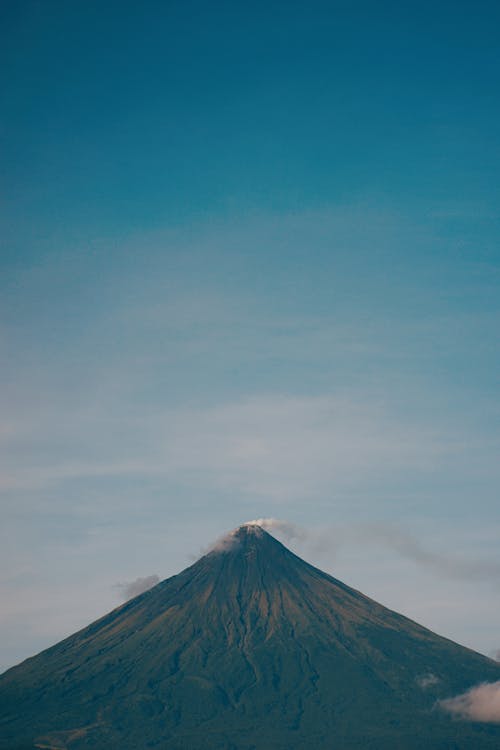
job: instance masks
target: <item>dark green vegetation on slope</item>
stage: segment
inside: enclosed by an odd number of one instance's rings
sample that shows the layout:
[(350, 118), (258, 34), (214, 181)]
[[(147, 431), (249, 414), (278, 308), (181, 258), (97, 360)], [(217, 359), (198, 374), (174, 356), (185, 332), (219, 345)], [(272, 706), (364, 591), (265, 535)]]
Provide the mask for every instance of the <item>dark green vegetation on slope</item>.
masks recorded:
[[(500, 748), (500, 726), (456, 721), (435, 707), (436, 699), (459, 693), (478, 682), (500, 680), (500, 665), (439, 636), (385, 608), (301, 560), (259, 527), (244, 526), (232, 534), (219, 550), (209, 553), (189, 568), (130, 601), (83, 630), (0, 676), (0, 749), (5, 750), (44, 748), (140, 750), (152, 747), (167, 750), (351, 750), (365, 748), (375, 750), (476, 750)], [(423, 677), (434, 676), (425, 687)]]

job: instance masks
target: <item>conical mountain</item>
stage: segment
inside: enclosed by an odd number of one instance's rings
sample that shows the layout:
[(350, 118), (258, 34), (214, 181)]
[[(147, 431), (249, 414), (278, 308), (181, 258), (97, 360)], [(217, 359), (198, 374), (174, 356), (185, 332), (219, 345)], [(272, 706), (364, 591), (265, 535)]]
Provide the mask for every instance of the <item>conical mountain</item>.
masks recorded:
[(457, 721), (439, 708), (438, 700), (460, 693), (479, 682), (500, 680), (500, 664), (439, 636), (380, 605), (300, 559), (257, 525), (245, 525), (226, 537), (218, 547), (178, 575), (164, 581), (51, 648), (13, 668), (0, 677), (0, 749), (25, 750), (37, 747), (53, 750), (147, 750), (361, 750), (483, 750), (500, 748), (500, 725)]

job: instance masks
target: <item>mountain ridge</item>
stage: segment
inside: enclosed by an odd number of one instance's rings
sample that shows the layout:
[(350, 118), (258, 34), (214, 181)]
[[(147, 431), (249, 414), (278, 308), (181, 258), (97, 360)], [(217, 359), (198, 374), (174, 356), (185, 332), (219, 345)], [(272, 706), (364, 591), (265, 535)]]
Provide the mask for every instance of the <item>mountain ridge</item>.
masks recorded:
[(500, 726), (457, 722), (436, 707), (441, 699), (459, 693), (477, 682), (500, 679), (500, 665), (429, 630), (378, 603), (298, 557), (258, 525), (242, 525), (191, 566), (127, 602), (90, 625), (0, 676), (0, 738), (0, 749), (41, 747), (44, 742), (65, 750), (118, 747), (122, 750), (148, 748), (254, 750), (393, 748), (491, 749), (500, 747)]

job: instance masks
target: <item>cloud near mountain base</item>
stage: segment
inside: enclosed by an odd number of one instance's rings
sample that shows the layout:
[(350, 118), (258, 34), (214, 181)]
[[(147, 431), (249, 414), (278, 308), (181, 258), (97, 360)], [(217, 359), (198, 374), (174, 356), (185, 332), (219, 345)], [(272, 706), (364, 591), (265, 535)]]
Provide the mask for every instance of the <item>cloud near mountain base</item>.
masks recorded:
[(446, 711), (461, 719), (478, 722), (496, 723), (500, 723), (500, 681), (492, 683), (483, 683), (470, 689), (464, 693), (451, 698), (439, 701), (439, 706)]

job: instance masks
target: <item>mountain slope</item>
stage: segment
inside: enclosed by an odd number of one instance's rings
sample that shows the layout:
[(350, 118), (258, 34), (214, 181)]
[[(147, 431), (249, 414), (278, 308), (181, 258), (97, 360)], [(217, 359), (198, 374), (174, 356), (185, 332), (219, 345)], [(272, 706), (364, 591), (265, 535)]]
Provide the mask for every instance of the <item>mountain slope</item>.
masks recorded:
[(456, 722), (434, 706), (437, 699), (459, 693), (477, 682), (500, 680), (500, 665), (437, 635), (382, 606), (301, 560), (258, 526), (243, 526), (228, 536), (221, 546), (187, 569), (127, 603), (81, 631), (0, 676), (0, 749), (41, 747), (74, 750), (94, 748), (193, 750), (282, 750), (331, 749), (415, 750), (419, 748), (487, 750), (500, 747), (500, 726)]

